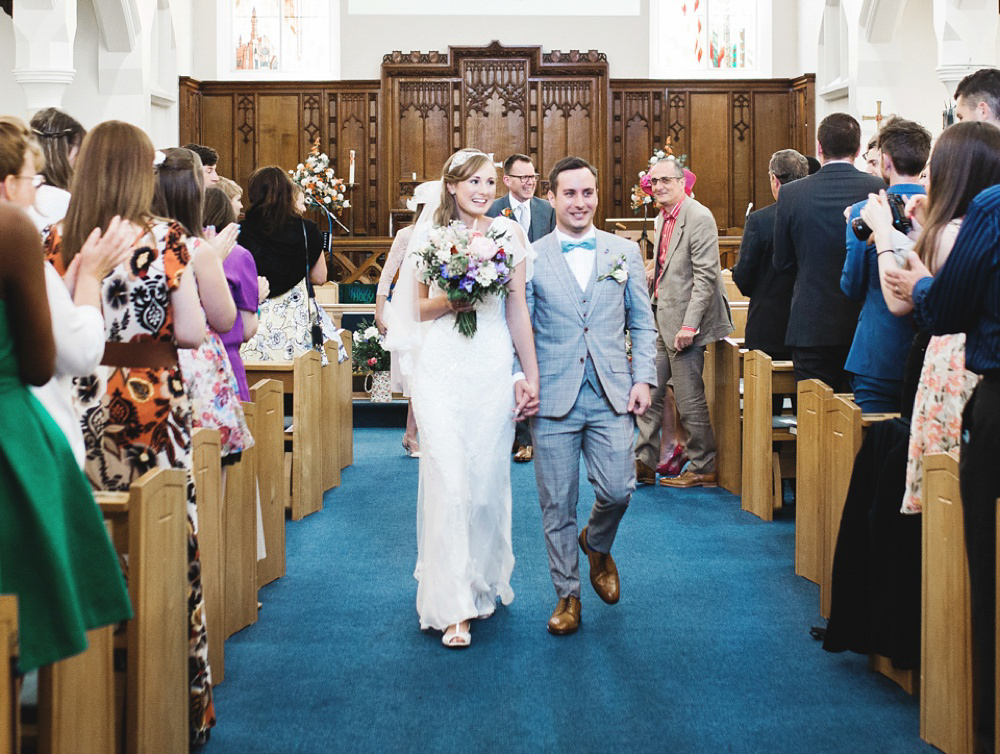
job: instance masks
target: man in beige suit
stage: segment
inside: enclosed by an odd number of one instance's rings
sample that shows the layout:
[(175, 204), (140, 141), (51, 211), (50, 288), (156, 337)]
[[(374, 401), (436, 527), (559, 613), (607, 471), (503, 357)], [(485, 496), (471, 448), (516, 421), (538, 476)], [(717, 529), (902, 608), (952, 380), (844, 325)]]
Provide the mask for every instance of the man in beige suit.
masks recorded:
[(711, 211), (686, 194), (683, 169), (674, 159), (656, 162), (649, 172), (654, 199), (661, 211), (655, 221), (656, 256), (651, 283), (652, 299), (658, 332), (657, 345), (658, 382), (650, 408), (638, 421), (640, 436), (636, 450), (637, 475), (641, 481), (652, 482), (659, 453), (660, 418), (667, 382), (672, 384), (680, 420), (689, 437), (686, 450), (691, 465), (678, 477), (662, 477), (659, 484), (672, 487), (716, 486), (716, 441), (710, 422), (702, 375), (705, 345), (723, 338), (732, 332), (733, 326), (721, 276), (718, 246), (718, 229)]

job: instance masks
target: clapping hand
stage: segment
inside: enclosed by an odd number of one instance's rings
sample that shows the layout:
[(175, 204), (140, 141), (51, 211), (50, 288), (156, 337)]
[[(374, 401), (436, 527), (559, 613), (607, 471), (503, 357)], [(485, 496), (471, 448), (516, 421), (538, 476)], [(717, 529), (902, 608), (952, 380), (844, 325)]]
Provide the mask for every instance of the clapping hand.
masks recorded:
[(220, 261), (224, 261), (232, 250), (236, 243), (240, 228), (238, 224), (234, 223), (230, 223), (220, 232), (216, 232), (214, 228), (210, 226), (205, 231), (205, 237), (208, 243), (215, 251), (218, 256)]
[(135, 231), (131, 223), (116, 215), (110, 222), (106, 231), (102, 232), (99, 227), (94, 229), (87, 238), (79, 252), (68, 267), (64, 280), (70, 292), (74, 293), (80, 277), (88, 277), (98, 282), (102, 280), (116, 267), (128, 258), (135, 239)]
[(633, 413), (637, 416), (642, 416), (650, 406), (651, 400), (649, 385), (646, 383), (639, 382), (634, 384), (630, 392), (627, 407), (627, 411)]
[(539, 407), (539, 386), (537, 382), (529, 382), (525, 379), (520, 379), (515, 384), (515, 396), (516, 404), (514, 412), (514, 417), (516, 421), (521, 421), (530, 416), (537, 414)]

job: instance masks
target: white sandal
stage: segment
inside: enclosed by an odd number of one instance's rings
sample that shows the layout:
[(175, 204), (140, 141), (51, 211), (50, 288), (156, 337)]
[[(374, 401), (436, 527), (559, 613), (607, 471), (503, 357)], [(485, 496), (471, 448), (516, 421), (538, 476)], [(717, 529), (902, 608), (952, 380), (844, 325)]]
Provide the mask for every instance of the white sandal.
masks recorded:
[(442, 643), (445, 647), (453, 649), (460, 649), (469, 647), (471, 643), (471, 634), (469, 630), (460, 630), (460, 624), (454, 624), (445, 631), (442, 637)]

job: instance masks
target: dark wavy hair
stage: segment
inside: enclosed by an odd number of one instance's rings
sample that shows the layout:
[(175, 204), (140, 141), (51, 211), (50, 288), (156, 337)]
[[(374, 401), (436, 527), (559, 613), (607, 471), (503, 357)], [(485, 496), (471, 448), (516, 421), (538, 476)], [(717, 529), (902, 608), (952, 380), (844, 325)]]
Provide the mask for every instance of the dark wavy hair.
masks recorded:
[(36, 113), (30, 121), (30, 125), (45, 155), (45, 168), (41, 171), (48, 185), (69, 191), (73, 170), (70, 158), (70, 153), (74, 147), (79, 151), (87, 130), (70, 115), (56, 108), (47, 108)]
[(934, 265), (938, 239), (943, 228), (952, 220), (965, 215), (971, 202), (982, 190), (1000, 183), (1000, 129), (990, 123), (978, 121), (963, 121), (948, 127), (937, 140), (930, 157), (930, 186), (928, 192), (926, 223), (914, 249), (931, 272), (936, 272)]
[(295, 186), (287, 173), (279, 166), (266, 166), (256, 170), (249, 179), (247, 195), (250, 207), (245, 211), (246, 219), (258, 222), (266, 234), (276, 233), (287, 221), (298, 217), (294, 204), (295, 194)]
[(152, 206), (152, 210), (155, 215), (177, 221), (190, 236), (203, 237), (203, 213), (204, 191), (202, 164), (196, 152), (181, 147), (164, 150), (165, 158), (156, 170), (156, 182)]

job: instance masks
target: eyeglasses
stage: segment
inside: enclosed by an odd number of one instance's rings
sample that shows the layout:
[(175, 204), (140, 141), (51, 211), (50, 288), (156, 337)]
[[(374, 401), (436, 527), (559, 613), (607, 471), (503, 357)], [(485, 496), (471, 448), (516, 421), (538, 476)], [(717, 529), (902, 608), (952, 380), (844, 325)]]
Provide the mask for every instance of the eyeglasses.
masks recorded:
[(38, 188), (43, 184), (45, 180), (44, 175), (40, 174), (37, 174), (33, 176), (14, 176), (15, 180), (31, 180), (33, 188)]
[(524, 184), (536, 181), (539, 177), (539, 174), (517, 175), (508, 174), (507, 177), (514, 179), (520, 180), (522, 184)]
[(669, 181), (683, 181), (685, 176), (673, 176), (663, 178), (653, 177), (649, 179), (650, 186), (654, 187), (661, 183), (665, 186), (667, 185)]

